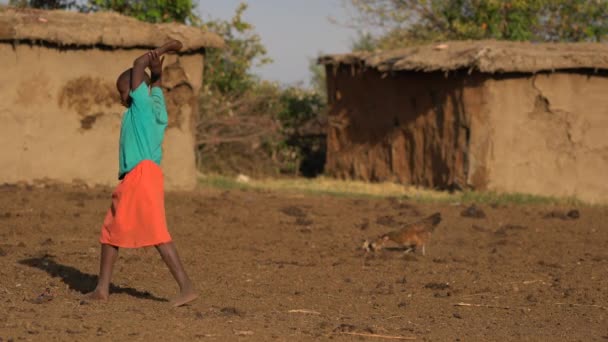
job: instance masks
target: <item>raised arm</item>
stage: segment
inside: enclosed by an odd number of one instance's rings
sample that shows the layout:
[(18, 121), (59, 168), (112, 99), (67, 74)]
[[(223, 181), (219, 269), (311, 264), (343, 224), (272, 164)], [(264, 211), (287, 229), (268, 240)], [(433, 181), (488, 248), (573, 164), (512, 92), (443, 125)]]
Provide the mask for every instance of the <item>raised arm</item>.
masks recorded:
[[(152, 78), (152, 85), (160, 85), (160, 80), (162, 72), (162, 62), (160, 67), (158, 65), (160, 56), (166, 53), (179, 51), (183, 46), (181, 42), (177, 40), (171, 40), (162, 46), (151, 51), (135, 59), (131, 73), (131, 90), (137, 89), (145, 79), (145, 69), (149, 67), (151, 68)], [(154, 69), (152, 67), (154, 63)]]

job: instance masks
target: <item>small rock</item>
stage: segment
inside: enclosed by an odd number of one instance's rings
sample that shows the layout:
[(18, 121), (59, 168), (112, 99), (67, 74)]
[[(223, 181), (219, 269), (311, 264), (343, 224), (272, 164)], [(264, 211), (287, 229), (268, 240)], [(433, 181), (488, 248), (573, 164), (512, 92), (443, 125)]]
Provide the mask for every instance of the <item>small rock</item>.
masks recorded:
[(250, 177), (242, 174), (239, 174), (236, 179), (237, 182), (240, 183), (249, 183), (251, 181)]
[(482, 218), (486, 218), (486, 216), (485, 212), (476, 206), (475, 205), (471, 205), (471, 206), (461, 212), (461, 216), (465, 217), (481, 219)]
[(580, 218), (580, 212), (576, 209), (572, 209), (566, 213), (556, 210), (550, 212), (545, 215), (544, 216), (545, 219), (558, 218), (556, 219), (567, 220), (575, 220)]
[(462, 319), (462, 316), (458, 313), (453, 313), (453, 317), (458, 319)]
[(571, 210), (567, 213), (567, 217), (571, 219), (576, 219), (580, 218), (580, 212), (578, 210), (574, 209), (572, 210)]

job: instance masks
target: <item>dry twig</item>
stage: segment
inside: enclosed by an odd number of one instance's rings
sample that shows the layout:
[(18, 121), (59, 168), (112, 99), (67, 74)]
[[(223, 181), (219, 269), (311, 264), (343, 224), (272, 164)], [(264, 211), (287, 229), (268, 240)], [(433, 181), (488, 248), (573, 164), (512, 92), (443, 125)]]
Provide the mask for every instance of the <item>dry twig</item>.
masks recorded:
[(463, 303), (455, 303), (454, 306), (471, 307), (476, 307), (491, 308), (504, 309), (508, 310), (512, 308), (508, 307), (498, 306), (479, 304)]
[(322, 313), (315, 311), (303, 309), (294, 309), (287, 312), (292, 313), (299, 313), (310, 314), (319, 315)]
[(555, 303), (555, 305), (562, 305), (575, 306), (590, 307), (594, 307), (599, 308), (604, 310), (608, 310), (608, 307), (603, 306), (599, 305), (591, 304), (583, 304), (569, 303), (565, 303), (557, 302), (559, 303)]
[(416, 340), (416, 337), (402, 336), (381, 335), (381, 334), (360, 333), (352, 332), (340, 332), (340, 334), (341, 334), (366, 337), (375, 338), (387, 339), (402, 340)]

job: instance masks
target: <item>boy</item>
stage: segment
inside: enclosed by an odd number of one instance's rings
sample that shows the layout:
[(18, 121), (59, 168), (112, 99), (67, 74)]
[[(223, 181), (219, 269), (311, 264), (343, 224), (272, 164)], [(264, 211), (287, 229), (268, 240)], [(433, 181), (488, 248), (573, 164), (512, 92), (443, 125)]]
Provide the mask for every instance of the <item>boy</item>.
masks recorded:
[[(96, 289), (87, 296), (92, 299), (106, 300), (109, 295), (109, 289), (113, 267), (118, 255), (118, 248), (136, 248), (150, 246), (155, 246), (180, 287), (180, 295), (170, 302), (175, 306), (181, 306), (196, 299), (197, 295), (190, 280), (185, 272), (166, 226), (164, 203), (163, 176), (159, 165), (162, 157), (162, 143), (167, 122), (167, 114), (161, 86), (162, 66), (163, 60), (159, 57), (168, 52), (178, 52), (182, 47), (181, 42), (174, 40), (135, 59), (132, 68), (125, 71), (118, 78), (116, 84), (122, 104), (127, 108), (122, 120), (119, 147), (119, 184), (112, 195), (112, 204), (105, 218), (100, 237), (101, 251), (100, 273)], [(151, 79), (145, 72), (146, 67), (150, 69)]]

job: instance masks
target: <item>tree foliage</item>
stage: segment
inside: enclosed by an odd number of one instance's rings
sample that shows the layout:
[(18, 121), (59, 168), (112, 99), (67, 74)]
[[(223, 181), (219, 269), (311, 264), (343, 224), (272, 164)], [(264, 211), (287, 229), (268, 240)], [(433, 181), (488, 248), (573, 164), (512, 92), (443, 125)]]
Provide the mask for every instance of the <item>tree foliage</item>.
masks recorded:
[(375, 42), (377, 48), (390, 48), (418, 42), (446, 40), (481, 39), (549, 41), (601, 41), (608, 32), (608, 1), (602, 0), (346, 0), (347, 4), (355, 9), (365, 25), (381, 29), (382, 33)]
[(74, 9), (82, 12), (109, 11), (114, 11), (126, 15), (131, 16), (143, 21), (155, 23), (168, 22), (174, 22), (194, 24), (198, 23), (198, 18), (194, 10), (196, 8), (191, 0), (88, 0), (84, 2), (75, 0), (10, 0), (9, 4), (13, 6), (46, 9)]
[(234, 93), (241, 94), (253, 87), (258, 80), (252, 72), (253, 66), (260, 66), (273, 62), (267, 55), (267, 51), (253, 25), (243, 20), (243, 15), (249, 6), (245, 3), (241, 3), (237, 8), (232, 19), (228, 21), (222, 20), (212, 20), (204, 24), (204, 28), (221, 36), (225, 42), (225, 49), (208, 51), (206, 58), (206, 66), (204, 78), (212, 91), (217, 91), (223, 94)]
[(155, 23), (168, 22), (191, 23), (198, 23), (198, 18), (194, 11), (195, 6), (191, 0), (89, 0), (88, 6), (84, 7), (86, 11), (111, 10), (126, 15), (131, 16), (143, 21)]

